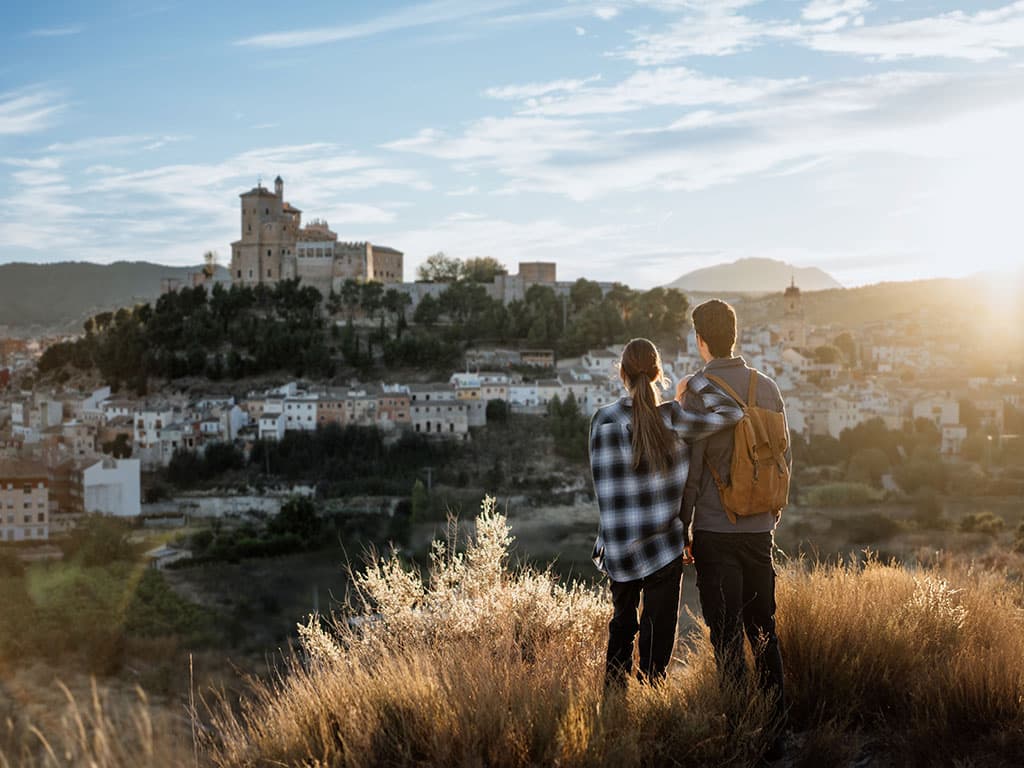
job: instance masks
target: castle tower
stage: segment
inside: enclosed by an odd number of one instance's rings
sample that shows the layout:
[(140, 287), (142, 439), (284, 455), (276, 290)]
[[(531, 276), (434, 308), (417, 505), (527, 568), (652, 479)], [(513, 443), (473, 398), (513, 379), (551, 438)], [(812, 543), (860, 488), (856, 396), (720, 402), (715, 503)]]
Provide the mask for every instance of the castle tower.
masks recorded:
[(283, 181), (279, 175), (275, 180), (275, 189), (273, 193), (260, 183), (248, 192), (241, 194), (241, 238), (231, 244), (231, 279), (241, 285), (253, 285), (263, 283), (274, 285), (280, 280), (293, 277), (296, 232), (301, 219), (301, 212), (283, 201)]
[(781, 326), (782, 334), (782, 342), (785, 347), (791, 347), (800, 348), (806, 346), (806, 329), (800, 289), (795, 284), (795, 278), (791, 278), (791, 285), (784, 290), (784, 315)]

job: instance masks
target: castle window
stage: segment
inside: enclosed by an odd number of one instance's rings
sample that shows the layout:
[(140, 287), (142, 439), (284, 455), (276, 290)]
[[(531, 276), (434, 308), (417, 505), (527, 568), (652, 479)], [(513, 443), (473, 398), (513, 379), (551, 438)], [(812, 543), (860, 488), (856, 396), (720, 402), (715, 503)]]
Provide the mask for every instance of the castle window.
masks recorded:
[(240, 280), (242, 276), (242, 270), (238, 269), (240, 270), (237, 270), (237, 276)]
[(271, 274), (271, 269), (268, 269), (267, 272), (267, 276), (269, 279), (272, 275)]
[(265, 214), (268, 215), (269, 215), (269, 208), (265, 208)]

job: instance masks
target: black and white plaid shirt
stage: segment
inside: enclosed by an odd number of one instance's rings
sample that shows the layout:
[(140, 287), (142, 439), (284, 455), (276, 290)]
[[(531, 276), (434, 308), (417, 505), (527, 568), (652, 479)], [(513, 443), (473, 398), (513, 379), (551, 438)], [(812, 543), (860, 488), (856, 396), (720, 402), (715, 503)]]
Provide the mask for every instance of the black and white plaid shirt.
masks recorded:
[(590, 463), (600, 514), (600, 527), (593, 553), (594, 563), (614, 581), (630, 581), (642, 578), (665, 566), (682, 553), (687, 535), (679, 514), (689, 467), (689, 447), (683, 440), (701, 438), (737, 423), (743, 412), (732, 399), (718, 390), (701, 372), (690, 378), (688, 389), (700, 396), (707, 413), (687, 412), (676, 400), (660, 404), (659, 410), (666, 425), (679, 435), (669, 468), (662, 472), (650, 472), (642, 464), (638, 471), (633, 469), (632, 432), (632, 398), (625, 397), (598, 410), (592, 420), (590, 434)]

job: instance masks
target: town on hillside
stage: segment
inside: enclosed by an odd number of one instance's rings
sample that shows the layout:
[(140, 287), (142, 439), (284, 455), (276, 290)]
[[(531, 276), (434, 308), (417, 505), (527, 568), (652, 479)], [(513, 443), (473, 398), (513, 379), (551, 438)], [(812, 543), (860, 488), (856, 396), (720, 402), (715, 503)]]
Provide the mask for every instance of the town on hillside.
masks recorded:
[[(258, 444), (282, 441), (289, 432), (314, 432), (329, 425), (374, 427), (389, 441), (411, 432), (433, 441), (471, 441), (495, 410), (544, 417), (553, 403), (571, 403), (586, 417), (623, 394), (616, 368), (618, 345), (598, 346), (570, 356), (546, 346), (505, 346), (483, 342), (467, 345), (459, 364), (437, 381), (368, 379), (326, 384), (315, 376), (295, 377), (286, 383), (232, 395), (222, 383), (208, 380), (206, 393), (188, 395), (168, 388), (142, 395), (104, 385), (84, 391), (35, 376), (40, 360), (50, 346), (68, 339), (13, 338), (0, 326), (0, 542), (44, 541), (69, 530), (82, 515), (96, 513), (138, 520), (150, 511), (141, 489), (141, 474), (166, 468), (181, 453), (203, 454), (216, 444), (231, 444), (249, 456)], [(967, 376), (961, 365), (966, 340), (935, 326), (928, 317), (911, 314), (895, 322), (819, 327), (806, 322), (801, 290), (794, 282), (783, 292), (784, 316), (755, 328), (742, 326), (737, 353), (777, 381), (786, 401), (790, 430), (808, 441), (821, 436), (837, 439), (846, 431), (876, 419), (892, 430), (924, 421), (939, 435), (941, 455), (950, 461), (981, 458), (1017, 438), (1024, 383), (1008, 364), (983, 376)], [(241, 195), (241, 234), (231, 246), (230, 280), (239, 286), (272, 288), (293, 281), (316, 288), (322, 297), (340, 296), (351, 284), (379, 284), (402, 294), (415, 322), (423, 303), (436, 305), (458, 276), (438, 273), (431, 280), (405, 281), (402, 252), (370, 243), (344, 243), (321, 218), (302, 224), (301, 211), (284, 200), (284, 181), (278, 176), (273, 192), (260, 185)], [(480, 286), (489, 299), (511, 307), (540, 285), (560, 298), (563, 313), (576, 283), (558, 280), (555, 263), (523, 262), (514, 276), (497, 269)], [(700, 368), (692, 331), (680, 326), (676, 348), (665, 362), (671, 380)], [(164, 292), (201, 288), (210, 293), (216, 288), (212, 270), (195, 273), (186, 285), (169, 280)], [(594, 283), (604, 296), (615, 290), (614, 284)], [(360, 317), (355, 323), (374, 328), (373, 317)]]

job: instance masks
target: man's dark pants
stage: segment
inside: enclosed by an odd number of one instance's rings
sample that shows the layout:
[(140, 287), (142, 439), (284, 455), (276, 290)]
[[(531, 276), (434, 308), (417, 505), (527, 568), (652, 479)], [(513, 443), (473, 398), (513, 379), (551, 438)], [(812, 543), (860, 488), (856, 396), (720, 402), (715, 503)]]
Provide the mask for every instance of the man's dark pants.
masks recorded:
[[(664, 678), (675, 642), (682, 569), (681, 555), (659, 570), (641, 579), (623, 582), (611, 581), (611, 586), (614, 614), (609, 624), (609, 638), (606, 659), (605, 687), (624, 684), (631, 670), (635, 636), (639, 629), (639, 676), (642, 681), (656, 681)], [(638, 610), (642, 595), (643, 609), (638, 622)]]
[[(785, 722), (785, 706), (783, 682), (783, 667), (775, 623), (775, 573), (772, 558), (772, 533), (723, 533), (695, 530), (692, 548), (697, 574), (697, 585), (703, 616), (709, 628), (718, 668), (724, 687), (742, 695), (746, 684), (746, 669), (743, 640), (745, 633), (753, 649), (758, 685), (769, 695), (775, 697), (777, 725), (781, 730)], [(733, 719), (737, 714), (734, 708), (730, 715)]]

